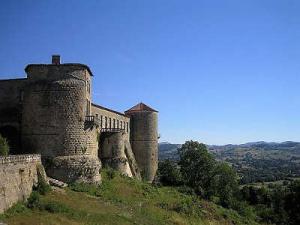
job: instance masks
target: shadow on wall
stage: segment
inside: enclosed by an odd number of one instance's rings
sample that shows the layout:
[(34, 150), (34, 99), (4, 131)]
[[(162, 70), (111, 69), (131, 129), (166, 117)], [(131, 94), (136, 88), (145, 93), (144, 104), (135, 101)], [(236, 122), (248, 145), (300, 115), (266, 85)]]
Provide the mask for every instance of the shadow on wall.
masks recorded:
[(20, 133), (18, 129), (12, 126), (4, 126), (0, 127), (0, 133), (2, 136), (3, 137), (7, 139), (10, 149), (9, 155), (10, 154), (15, 155), (23, 153), (21, 147), (21, 138)]

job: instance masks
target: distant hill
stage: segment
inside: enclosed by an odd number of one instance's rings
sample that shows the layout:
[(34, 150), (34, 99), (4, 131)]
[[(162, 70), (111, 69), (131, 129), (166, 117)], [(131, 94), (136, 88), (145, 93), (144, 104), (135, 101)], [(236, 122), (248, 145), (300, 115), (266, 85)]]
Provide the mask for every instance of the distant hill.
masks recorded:
[(230, 145), (232, 144), (220, 146), (216, 145), (211, 145), (210, 144), (209, 149), (214, 150), (230, 150), (238, 148), (254, 148), (264, 150), (279, 150), (296, 151), (296, 152), (300, 151), (300, 143), (298, 142), (287, 141), (282, 143), (270, 142), (258, 141), (260, 142), (251, 142), (243, 144), (237, 145)]
[[(267, 181), (273, 181), (285, 179), (291, 179), (296, 177), (300, 177), (300, 143), (296, 142), (288, 141), (280, 143), (259, 141), (260, 142), (253, 142), (237, 145), (232, 145), (232, 144), (220, 146), (216, 145), (209, 145), (207, 146), (210, 152), (215, 155), (216, 159), (230, 163), (238, 172), (241, 178), (241, 183), (247, 183)], [(168, 158), (174, 160), (178, 160), (178, 154), (177, 149), (181, 146), (180, 144), (160, 143), (159, 146), (159, 159), (163, 160)]]
[(172, 144), (168, 142), (163, 142), (159, 143), (159, 160), (163, 160), (167, 159), (178, 160), (178, 158), (177, 149), (181, 147), (181, 144)]

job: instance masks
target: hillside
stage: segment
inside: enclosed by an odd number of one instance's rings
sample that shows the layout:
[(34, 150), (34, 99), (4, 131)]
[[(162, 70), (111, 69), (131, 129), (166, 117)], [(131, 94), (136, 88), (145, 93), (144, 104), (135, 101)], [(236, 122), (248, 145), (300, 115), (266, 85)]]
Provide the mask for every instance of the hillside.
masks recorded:
[(172, 144), (168, 142), (162, 142), (160, 143), (159, 144), (159, 160), (163, 160), (167, 159), (178, 160), (177, 149), (181, 147), (181, 144)]
[(242, 217), (234, 211), (225, 209), (214, 204), (180, 192), (176, 188), (166, 187), (157, 187), (128, 178), (121, 176), (110, 171), (106, 171), (103, 175), (104, 180), (101, 186), (97, 187), (92, 185), (74, 185), (64, 189), (55, 189), (43, 196), (41, 196), (39, 202), (35, 198), (31, 198), (31, 210), (22, 204), (18, 204), (3, 215), (0, 215), (0, 220), (10, 225), (15, 225), (19, 224), (28, 225), (34, 225), (43, 224), (47, 225), (60, 224), (70, 225), (85, 224), (105, 224), (109, 225), (124, 224), (151, 224), (155, 225), (164, 224), (179, 224), (219, 225), (258, 224), (248, 218)]
[[(208, 146), (209, 150), (215, 155), (216, 159), (228, 162), (228, 163), (232, 164), (239, 174), (241, 178), (241, 183), (264, 182), (280, 180), (289, 178), (292, 179), (300, 176), (300, 143), (296, 142), (269, 143), (267, 142), (254, 142), (238, 145), (226, 145), (222, 146), (212, 145)], [(162, 160), (168, 158), (178, 160), (177, 148), (181, 145), (175, 144), (167, 144), (161, 143), (159, 146), (159, 159)]]

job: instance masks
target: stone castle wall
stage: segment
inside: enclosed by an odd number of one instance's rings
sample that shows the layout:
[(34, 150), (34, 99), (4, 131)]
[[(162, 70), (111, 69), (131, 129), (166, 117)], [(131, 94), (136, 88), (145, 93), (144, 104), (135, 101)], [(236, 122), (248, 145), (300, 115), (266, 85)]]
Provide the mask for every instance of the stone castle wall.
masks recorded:
[(44, 176), (46, 180), (43, 168), (41, 164), (41, 159), (40, 155), (15, 155), (17, 156), (0, 157), (0, 212), (0, 214), (17, 202), (26, 200), (32, 192), (32, 187), (38, 183), (39, 173)]
[(20, 123), (21, 119), (22, 105), (21, 105), (23, 93), (23, 89), (26, 84), (26, 79), (17, 79), (13, 80), (0, 80), (0, 133), (6, 133), (5, 138), (7, 138), (11, 147), (11, 153), (14, 154), (20, 151), (21, 145), (21, 130)]
[(9, 122), (13, 122), (18, 121), (19, 117), (20, 110), (20, 106), (22, 99), (22, 90), (23, 88), (26, 84), (26, 79), (14, 79), (12, 80), (0, 80), (0, 103), (1, 101), (0, 108), (0, 123)]
[(86, 67), (81, 65), (72, 65), (65, 64), (61, 65), (32, 65), (25, 68), (28, 75), (28, 84), (25, 89), (23, 105), (22, 130), (23, 146), (36, 152), (41, 153), (43, 161), (51, 162), (53, 163), (46, 163), (46, 170), (48, 175), (54, 178), (67, 182), (83, 181), (87, 182), (94, 183), (100, 180), (99, 170), (101, 166), (98, 157), (97, 131), (96, 127), (88, 123), (85, 118), (91, 114), (90, 76), (91, 75)]
[[(93, 76), (89, 68), (82, 64), (60, 64), (59, 56), (55, 56), (52, 60), (52, 64), (31, 64), (25, 68), (27, 79), (6, 80), (0, 81), (0, 134), (4, 134), (16, 141), (14, 145), (10, 143), (12, 154), (29, 153), (40, 153), (48, 175), (54, 178), (67, 182), (81, 181), (91, 183), (98, 183), (101, 178), (99, 172), (101, 165), (100, 159), (130, 176), (140, 177), (140, 169), (144, 175), (145, 180), (152, 181), (157, 168), (157, 112), (137, 112), (129, 115), (114, 111), (92, 103), (91, 89), (92, 83), (91, 77)], [(125, 163), (113, 164), (117, 162), (125, 161)], [(19, 152), (13, 150), (18, 148)]]
[[(52, 157), (56, 156), (77, 155), (90, 155), (97, 156), (96, 131), (91, 127), (87, 127), (85, 121), (88, 100), (86, 90), (86, 70), (66, 70), (62, 80), (56, 73), (55, 67), (50, 67), (54, 70), (47, 70), (47, 75), (40, 74), (41, 77), (45, 77), (46, 80), (35, 78), (35, 67), (29, 71), (30, 82), (25, 91), (23, 106), (22, 130), (23, 134), (25, 148), (29, 148), (36, 152), (41, 151), (42, 157), (47, 156)], [(40, 71), (40, 66), (36, 70)]]
[(100, 122), (100, 129), (103, 128), (116, 128), (123, 129), (128, 136), (129, 139), (130, 129), (130, 118), (124, 114), (114, 111), (98, 105), (94, 104), (92, 104), (92, 115), (96, 117)]

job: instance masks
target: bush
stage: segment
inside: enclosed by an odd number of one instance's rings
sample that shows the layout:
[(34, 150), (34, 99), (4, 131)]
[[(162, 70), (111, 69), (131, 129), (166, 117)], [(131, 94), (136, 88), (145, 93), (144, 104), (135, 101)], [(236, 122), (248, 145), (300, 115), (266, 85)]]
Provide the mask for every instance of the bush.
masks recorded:
[(39, 208), (40, 206), (40, 196), (38, 192), (34, 191), (33, 191), (27, 201), (27, 207), (30, 208)]
[(115, 178), (118, 174), (117, 171), (110, 167), (106, 166), (106, 167), (102, 169), (103, 173), (103, 174), (105, 177), (106, 178), (110, 180)]
[(42, 209), (47, 211), (51, 213), (68, 213), (72, 211), (72, 210), (65, 205), (57, 202), (51, 202), (53, 201), (45, 203), (44, 203), (42, 207)]
[(179, 186), (177, 189), (179, 192), (187, 195), (193, 195), (191, 196), (196, 195), (194, 189), (188, 186), (184, 185), (183, 186)]
[(166, 160), (162, 162), (159, 162), (158, 169), (158, 175), (161, 183), (164, 185), (176, 186), (182, 184), (182, 178), (180, 170), (175, 162), (168, 160)]
[(9, 153), (9, 146), (7, 141), (6, 138), (2, 137), (0, 133), (0, 156), (7, 156)]
[(75, 183), (70, 184), (69, 187), (71, 190), (78, 192), (84, 192), (89, 194), (93, 196), (101, 196), (101, 190), (98, 185), (82, 183), (75, 182)]
[(15, 204), (4, 213), (5, 214), (0, 215), (0, 220), (1, 219), (2, 219), (1, 217), (9, 217), (14, 216), (19, 213), (25, 212), (27, 210), (26, 206), (22, 203), (20, 202), (18, 202)]

